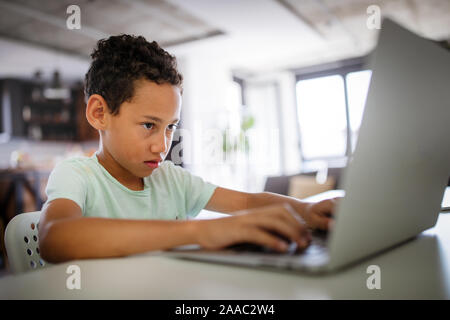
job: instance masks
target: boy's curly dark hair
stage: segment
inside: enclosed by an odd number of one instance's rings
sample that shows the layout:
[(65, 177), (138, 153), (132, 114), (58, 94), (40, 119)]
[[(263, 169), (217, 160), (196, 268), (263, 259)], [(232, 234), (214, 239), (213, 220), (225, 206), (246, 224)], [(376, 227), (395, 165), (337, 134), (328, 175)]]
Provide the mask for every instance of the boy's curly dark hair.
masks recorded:
[(93, 94), (99, 94), (106, 100), (111, 114), (117, 115), (121, 104), (125, 101), (130, 101), (134, 94), (134, 83), (136, 80), (145, 79), (155, 82), (159, 84), (168, 83), (182, 88), (182, 83), (183, 77), (177, 70), (176, 58), (163, 49), (154, 41), (150, 43), (143, 36), (124, 35), (112, 36), (107, 39), (99, 40), (96, 47), (91, 55), (93, 60), (89, 69), (85, 77), (85, 96), (87, 100)]

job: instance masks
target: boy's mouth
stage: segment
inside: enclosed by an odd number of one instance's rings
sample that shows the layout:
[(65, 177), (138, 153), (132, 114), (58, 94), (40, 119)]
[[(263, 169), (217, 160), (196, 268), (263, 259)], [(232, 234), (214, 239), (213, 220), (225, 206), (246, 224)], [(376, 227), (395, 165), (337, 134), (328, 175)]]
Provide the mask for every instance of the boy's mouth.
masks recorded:
[(158, 168), (159, 164), (162, 161), (160, 159), (156, 160), (144, 161), (144, 162), (148, 167), (153, 169)]

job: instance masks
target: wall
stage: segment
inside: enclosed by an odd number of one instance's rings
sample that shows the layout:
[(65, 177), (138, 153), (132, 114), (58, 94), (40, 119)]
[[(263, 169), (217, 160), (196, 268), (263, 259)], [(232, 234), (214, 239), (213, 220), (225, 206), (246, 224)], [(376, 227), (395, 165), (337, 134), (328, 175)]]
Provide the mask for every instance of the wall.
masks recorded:
[(66, 154), (73, 154), (98, 148), (98, 142), (95, 141), (79, 143), (73, 142), (62, 142), (40, 141), (34, 141), (22, 139), (13, 139), (9, 142), (0, 144), (0, 169), (9, 167), (11, 155), (12, 151), (20, 151), (29, 154), (33, 162), (39, 166), (45, 166), (52, 167), (52, 164)]
[(231, 68), (216, 52), (199, 51), (178, 58), (180, 69), (184, 77), (184, 84), (182, 122), (188, 142), (184, 144), (184, 163), (189, 170), (211, 182), (222, 186), (243, 189), (246, 181), (236, 172), (241, 170), (237, 162), (232, 165), (225, 164), (222, 160), (222, 138), (221, 133), (230, 123), (229, 118), (239, 119), (236, 115), (239, 111), (235, 101), (231, 97), (235, 96), (235, 85), (233, 81)]
[[(184, 146), (185, 150), (184, 155), (186, 167), (193, 173), (201, 176), (207, 180), (224, 187), (253, 192), (263, 191), (266, 175), (296, 174), (301, 170), (300, 155), (298, 149), (298, 137), (295, 92), (295, 76), (289, 71), (284, 71), (268, 74), (263, 77), (255, 76), (247, 78), (248, 83), (247, 96), (253, 84), (260, 82), (274, 82), (278, 88), (278, 92), (274, 98), (274, 93), (262, 90), (254, 93), (257, 99), (247, 99), (247, 102), (256, 105), (247, 107), (259, 121), (252, 130), (253, 142), (252, 146), (259, 149), (257, 157), (247, 157), (243, 154), (235, 155), (225, 161), (217, 161), (222, 156), (220, 131), (228, 127), (233, 131), (246, 107), (237, 106), (233, 97), (235, 96), (232, 65), (226, 61), (226, 53), (210, 51), (203, 46), (202, 50), (194, 51), (188, 55), (178, 56), (179, 65), (184, 77), (183, 110), (182, 114), (183, 128), (188, 131), (189, 141)], [(266, 139), (273, 140), (265, 131), (272, 122), (272, 128), (279, 131), (279, 141), (283, 146), (279, 152), (273, 153), (273, 143)], [(274, 162), (280, 162), (279, 166), (272, 167)], [(220, 140), (217, 146), (213, 142), (214, 140)], [(276, 113), (279, 120), (274, 119)]]

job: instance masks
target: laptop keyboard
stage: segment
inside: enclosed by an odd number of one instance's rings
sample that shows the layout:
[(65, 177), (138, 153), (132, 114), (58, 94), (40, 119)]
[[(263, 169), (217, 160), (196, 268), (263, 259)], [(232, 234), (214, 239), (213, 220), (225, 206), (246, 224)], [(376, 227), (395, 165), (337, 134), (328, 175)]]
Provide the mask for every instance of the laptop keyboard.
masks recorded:
[(230, 246), (227, 250), (231, 250), (235, 252), (246, 253), (262, 253), (284, 255), (293, 255), (312, 254), (316, 254), (323, 253), (328, 250), (327, 247), (327, 233), (323, 231), (312, 231), (312, 240), (310, 245), (307, 249), (303, 251), (299, 251), (298, 248), (297, 243), (291, 242), (287, 251), (285, 252), (280, 252), (260, 245), (249, 243), (243, 243)]

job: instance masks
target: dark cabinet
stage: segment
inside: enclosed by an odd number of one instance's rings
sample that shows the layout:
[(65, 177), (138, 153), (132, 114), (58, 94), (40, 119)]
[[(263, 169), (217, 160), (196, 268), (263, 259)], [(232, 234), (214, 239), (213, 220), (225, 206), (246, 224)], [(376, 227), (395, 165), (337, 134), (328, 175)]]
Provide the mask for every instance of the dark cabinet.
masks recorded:
[(46, 87), (41, 83), (19, 79), (4, 79), (0, 81), (1, 85), (1, 125), (0, 129), (3, 133), (12, 137), (21, 137), (33, 140), (80, 141), (98, 139), (98, 132), (90, 126), (85, 117), (85, 105), (83, 88), (81, 84), (65, 89), (55, 89)]

